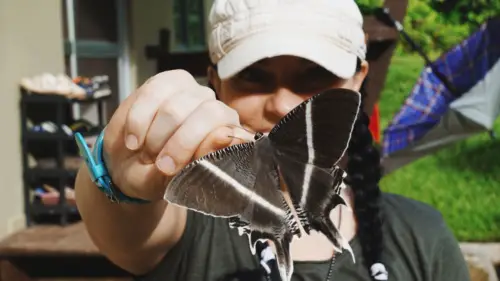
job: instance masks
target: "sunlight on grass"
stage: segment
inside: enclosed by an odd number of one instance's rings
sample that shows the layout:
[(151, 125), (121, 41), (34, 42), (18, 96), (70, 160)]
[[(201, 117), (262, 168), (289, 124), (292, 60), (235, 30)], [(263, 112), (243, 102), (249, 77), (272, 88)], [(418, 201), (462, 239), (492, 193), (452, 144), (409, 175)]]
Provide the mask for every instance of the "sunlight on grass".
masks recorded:
[[(403, 195), (430, 204), (439, 210), (460, 241), (500, 241), (500, 141), (491, 140), (485, 132), (446, 148), (433, 155), (422, 158), (384, 177), (381, 182), (381, 187), (384, 191)], [(415, 55), (395, 55), (392, 60), (385, 86), (380, 99), (381, 128), (385, 128), (392, 118), (399, 110), (403, 102), (409, 94), (423, 68), (424, 63), (422, 59)], [(500, 122), (496, 123), (496, 129), (500, 133)]]

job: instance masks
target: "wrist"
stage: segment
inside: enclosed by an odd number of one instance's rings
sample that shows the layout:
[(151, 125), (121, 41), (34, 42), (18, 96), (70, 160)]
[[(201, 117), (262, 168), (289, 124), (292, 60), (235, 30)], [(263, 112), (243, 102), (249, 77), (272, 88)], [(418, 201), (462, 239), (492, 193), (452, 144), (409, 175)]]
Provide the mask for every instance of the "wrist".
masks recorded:
[(111, 202), (118, 203), (126, 203), (141, 204), (148, 203), (150, 201), (134, 197), (131, 197), (125, 194), (116, 186), (112, 180), (108, 169), (106, 165), (105, 156), (103, 145), (104, 129), (96, 139), (96, 140), (91, 153), (80, 132), (75, 134), (75, 138), (80, 151), (80, 153), (86, 164), (93, 182), (108, 198)]

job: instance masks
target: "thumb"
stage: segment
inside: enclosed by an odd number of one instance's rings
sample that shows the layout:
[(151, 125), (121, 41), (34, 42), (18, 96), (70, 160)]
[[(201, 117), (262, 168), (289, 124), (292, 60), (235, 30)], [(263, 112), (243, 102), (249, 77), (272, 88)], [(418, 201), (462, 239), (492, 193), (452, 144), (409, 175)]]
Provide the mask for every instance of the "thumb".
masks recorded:
[(220, 127), (211, 132), (203, 141), (198, 148), (194, 155), (195, 159), (200, 158), (208, 154), (216, 151), (230, 146), (247, 142), (253, 140), (253, 136), (242, 129), (238, 128)]

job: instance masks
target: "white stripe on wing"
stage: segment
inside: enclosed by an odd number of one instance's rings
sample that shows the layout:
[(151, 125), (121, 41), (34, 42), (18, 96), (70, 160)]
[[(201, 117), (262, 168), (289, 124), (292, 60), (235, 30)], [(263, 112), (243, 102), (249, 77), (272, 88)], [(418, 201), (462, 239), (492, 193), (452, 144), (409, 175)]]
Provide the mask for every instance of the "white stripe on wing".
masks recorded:
[(270, 202), (258, 194), (248, 188), (244, 186), (225, 172), (215, 165), (206, 160), (202, 160), (198, 163), (211, 172), (217, 177), (227, 183), (231, 186), (238, 192), (247, 198), (253, 201), (259, 205), (276, 214), (282, 217), (286, 217), (286, 212), (270, 203)]

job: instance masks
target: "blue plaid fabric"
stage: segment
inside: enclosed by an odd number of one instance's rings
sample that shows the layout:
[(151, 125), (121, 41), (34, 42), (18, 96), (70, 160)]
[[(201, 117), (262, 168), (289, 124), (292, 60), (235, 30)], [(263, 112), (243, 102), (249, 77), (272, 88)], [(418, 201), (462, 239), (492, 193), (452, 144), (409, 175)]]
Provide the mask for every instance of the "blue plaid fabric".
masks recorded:
[(445, 75), (456, 91), (452, 92), (446, 88), (442, 81), (427, 67), (423, 70), (416, 84), (400, 110), (394, 117), (384, 132), (383, 139), (383, 155), (387, 156), (406, 147), (421, 138), (430, 130), (438, 124), (443, 115), (447, 112), (450, 103), (471, 89), (477, 82), (481, 81), (491, 68), (500, 58), (500, 37), (498, 33), (500, 29), (500, 16), (486, 22), (476, 32), (443, 55), (433, 63), (435, 68), (441, 73)]

